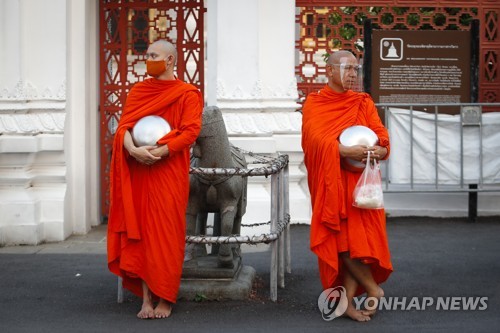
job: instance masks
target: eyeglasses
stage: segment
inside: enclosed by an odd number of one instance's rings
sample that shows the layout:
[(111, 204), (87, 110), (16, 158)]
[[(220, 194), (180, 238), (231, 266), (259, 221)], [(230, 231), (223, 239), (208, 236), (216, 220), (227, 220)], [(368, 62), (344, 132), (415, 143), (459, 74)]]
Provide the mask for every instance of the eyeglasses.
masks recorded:
[(339, 66), (345, 71), (349, 71), (353, 70), (358, 75), (362, 68), (362, 65), (354, 65), (338, 64), (334, 64), (331, 66)]

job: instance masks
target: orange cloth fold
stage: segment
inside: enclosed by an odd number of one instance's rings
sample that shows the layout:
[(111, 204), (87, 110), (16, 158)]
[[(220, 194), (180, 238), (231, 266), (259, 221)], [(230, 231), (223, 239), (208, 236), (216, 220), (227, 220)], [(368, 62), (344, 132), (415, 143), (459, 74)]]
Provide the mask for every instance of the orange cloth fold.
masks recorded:
[[(376, 107), (368, 94), (349, 91), (342, 93), (336, 93), (327, 84), (322, 90), (308, 95), (303, 108), (302, 131), (302, 146), (304, 153), (304, 161), (308, 174), (308, 184), (311, 197), (312, 215), (310, 238), (310, 248), (318, 256), (320, 276), (324, 289), (342, 285), (342, 265), (339, 259), (339, 253), (349, 251), (351, 257), (362, 260), (370, 265), (375, 281), (380, 283), (386, 280), (392, 271), (385, 224), (385, 213), (384, 209), (374, 210), (360, 209), (352, 206), (352, 193), (361, 174), (342, 169), (338, 138), (343, 130), (354, 125), (363, 125), (372, 129), (379, 137), (379, 145), (390, 149), (388, 132), (381, 122)], [(364, 293), (361, 287), (356, 294)]]
[[(114, 138), (110, 174), (110, 209), (108, 219), (108, 266), (111, 271), (123, 278), (123, 286), (142, 298), (142, 279), (146, 282), (154, 295), (175, 303), (180, 283), (184, 253), (185, 237), (185, 214), (189, 193), (189, 147), (196, 139), (201, 128), (201, 116), (203, 105), (202, 95), (196, 87), (178, 80), (159, 80), (152, 78), (134, 85), (127, 97), (126, 103)], [(173, 130), (157, 141), (159, 145), (168, 144), (169, 156), (150, 166), (140, 164), (130, 157), (123, 145), (125, 132), (131, 129), (139, 119), (149, 115), (158, 115), (167, 120)]]

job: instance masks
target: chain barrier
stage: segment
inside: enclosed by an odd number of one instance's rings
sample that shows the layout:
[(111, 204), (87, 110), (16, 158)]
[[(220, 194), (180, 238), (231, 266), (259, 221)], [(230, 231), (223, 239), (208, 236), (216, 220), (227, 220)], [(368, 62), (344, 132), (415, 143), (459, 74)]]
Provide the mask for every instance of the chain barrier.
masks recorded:
[(212, 168), (190, 167), (190, 174), (195, 175), (200, 180), (206, 181), (211, 185), (220, 177), (224, 181), (234, 176), (246, 177), (257, 176), (263, 176), (267, 177), (271, 175), (271, 221), (249, 224), (240, 224), (244, 227), (254, 227), (264, 225), (270, 225), (270, 232), (258, 235), (244, 236), (237, 234), (227, 236), (187, 235), (185, 241), (190, 244), (241, 244), (256, 245), (261, 243), (270, 244), (271, 252), (270, 287), (270, 297), (272, 301), (277, 301), (277, 291), (278, 285), (283, 289), (285, 285), (285, 270), (290, 273), (290, 241), (288, 228), (290, 221), (290, 216), (288, 212), (288, 186), (283, 183), (287, 181), (289, 156), (280, 154), (276, 157), (272, 157), (253, 153), (234, 146), (233, 149), (252, 158), (247, 164), (251, 168)]
[[(237, 147), (233, 147), (238, 151), (255, 159), (248, 164), (259, 165), (264, 163), (264, 166), (246, 169), (240, 168), (212, 168), (190, 167), (190, 173), (201, 177), (219, 175), (227, 177), (238, 176), (244, 177), (259, 176), (268, 176), (279, 172), (288, 165), (288, 155), (280, 155), (274, 157), (258, 154)], [(269, 243), (278, 239), (280, 235), (290, 222), (290, 215), (285, 213), (285, 219), (277, 221), (276, 231), (260, 235), (246, 236), (237, 235), (223, 236), (208, 236), (206, 235), (186, 236), (186, 243), (207, 244), (248, 244)], [(254, 227), (264, 225), (270, 225), (271, 221), (251, 224), (242, 224), (241, 227)]]
[(258, 223), (248, 224), (241, 224), (242, 227), (255, 227), (264, 225), (268, 225), (272, 222), (271, 221), (267, 221), (267, 222)]
[[(286, 213), (285, 220), (277, 220), (277, 226), (276, 231), (265, 234), (250, 236), (233, 235), (227, 236), (210, 236), (204, 235), (190, 236), (186, 236), (186, 243), (207, 244), (248, 244), (269, 243), (278, 239), (281, 234), (286, 228), (290, 221), (290, 215)], [(271, 222), (266, 222), (264, 223), (250, 225), (252, 226), (269, 224)]]
[[(259, 226), (268, 225), (272, 222), (271, 221), (267, 221), (267, 222), (256, 223), (250, 224), (241, 224), (241, 227), (249, 227), (251, 228)], [(211, 229), (214, 227), (211, 225), (204, 227), (207, 229)]]
[(248, 164), (267, 164), (264, 166), (247, 169), (241, 168), (212, 168), (190, 167), (190, 174), (211, 176), (216, 175), (222, 175), (228, 177), (234, 176), (236, 175), (244, 177), (255, 176), (265, 176), (266, 178), (270, 175), (277, 173), (288, 164), (288, 155), (279, 155), (276, 157), (272, 157), (258, 154), (244, 150), (238, 147), (233, 147), (237, 150), (242, 153), (246, 154), (255, 159), (255, 160)]

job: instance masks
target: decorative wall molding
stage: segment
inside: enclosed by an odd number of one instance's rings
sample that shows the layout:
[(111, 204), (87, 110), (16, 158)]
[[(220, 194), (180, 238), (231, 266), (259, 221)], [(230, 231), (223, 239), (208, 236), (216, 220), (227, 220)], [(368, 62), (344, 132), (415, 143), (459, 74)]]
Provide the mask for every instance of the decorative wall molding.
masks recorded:
[(41, 100), (45, 100), (66, 101), (66, 82), (65, 80), (56, 88), (49, 87), (39, 88), (35, 86), (30, 82), (26, 82), (19, 80), (12, 89), (4, 88), (0, 90), (0, 101), (24, 101)]
[(241, 86), (237, 85), (232, 88), (228, 88), (226, 83), (222, 79), (217, 80), (217, 100), (224, 100), (236, 101), (247, 100), (297, 100), (298, 98), (297, 83), (294, 77), (287, 86), (275, 85), (273, 86), (265, 85), (259, 80), (253, 84), (251, 90), (247, 92), (243, 90)]
[(41, 112), (37, 113), (28, 113), (6, 114), (0, 114), (0, 134), (21, 134), (25, 135), (29, 134), (32, 135), (44, 133), (53, 134), (62, 134), (64, 131), (65, 115), (67, 114), (60, 112)]
[(223, 116), (227, 131), (229, 136), (271, 136), (274, 134), (301, 134), (302, 116), (300, 112), (261, 112), (259, 113), (223, 113)]

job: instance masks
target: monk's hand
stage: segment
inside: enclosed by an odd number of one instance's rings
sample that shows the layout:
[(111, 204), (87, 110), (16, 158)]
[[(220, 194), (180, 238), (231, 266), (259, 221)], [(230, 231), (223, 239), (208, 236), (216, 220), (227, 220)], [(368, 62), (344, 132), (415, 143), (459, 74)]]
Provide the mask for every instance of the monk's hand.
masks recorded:
[[(339, 145), (340, 153), (341, 156), (366, 163), (366, 162), (368, 151), (373, 151), (375, 147), (371, 147), (364, 145), (359, 145), (349, 146)], [(372, 156), (372, 153), (369, 155)]]
[(129, 151), (131, 156), (136, 159), (139, 163), (147, 165), (151, 165), (161, 159), (161, 157), (157, 156), (156, 156), (151, 152), (155, 149), (159, 147), (156, 146), (143, 146), (139, 147), (135, 147)]
[(169, 156), (169, 150), (167, 145), (160, 145), (162, 146), (158, 146), (151, 150), (150, 153), (155, 156), (162, 158), (165, 158)]
[(376, 149), (375, 146), (362, 146), (363, 148), (363, 157), (361, 160), (362, 163), (366, 164), (367, 162), (368, 156), (368, 152), (370, 152), (370, 160), (374, 160), (377, 159), (375, 152)]
[(373, 146), (373, 155), (372, 153), (370, 157), (373, 157), (373, 159), (380, 160), (384, 158), (387, 154), (388, 152), (387, 148), (379, 146)]

